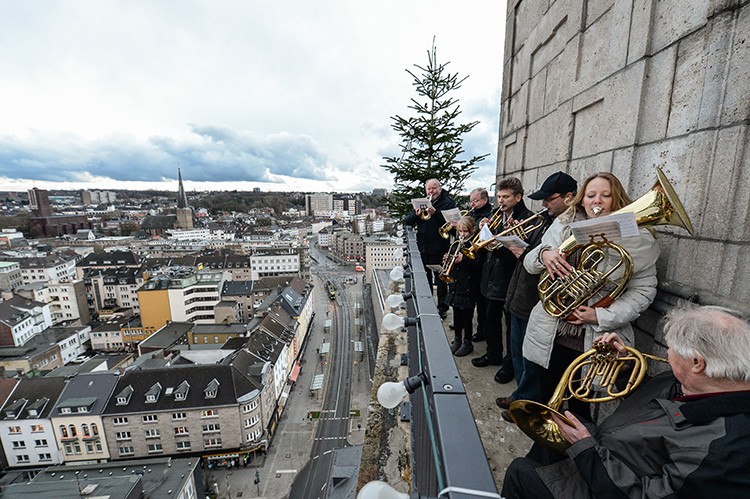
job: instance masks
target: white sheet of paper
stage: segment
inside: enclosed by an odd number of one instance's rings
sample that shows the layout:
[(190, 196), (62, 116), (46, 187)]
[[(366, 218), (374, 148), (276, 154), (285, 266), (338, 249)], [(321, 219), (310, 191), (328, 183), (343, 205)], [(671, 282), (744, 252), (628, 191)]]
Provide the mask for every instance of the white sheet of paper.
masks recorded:
[(488, 225), (485, 225), (481, 230), (479, 236), (479, 241), (484, 241), (494, 237), (494, 236), (490, 229)]
[(509, 248), (519, 247), (523, 249), (528, 248), (528, 243), (515, 235), (508, 235), (506, 236), (495, 236), (495, 239), (505, 247), (511, 249)]
[(441, 213), (444, 218), (446, 222), (458, 222), (461, 217), (461, 211), (457, 208), (453, 208), (446, 210), (441, 210)]
[(415, 198), (411, 200), (414, 210), (416, 211), (420, 209), (427, 209), (432, 206), (431, 202), (428, 198), (424, 197), (422, 198)]
[(574, 222), (570, 224), (570, 228), (578, 244), (587, 244), (591, 242), (591, 236), (595, 236), (595, 240), (600, 240), (602, 235), (611, 241), (629, 237), (634, 237), (640, 234), (638, 226), (636, 222), (634, 213), (628, 212)]
[(440, 273), (443, 269), (442, 265), (430, 264), (426, 266), (426, 267), (432, 271)]

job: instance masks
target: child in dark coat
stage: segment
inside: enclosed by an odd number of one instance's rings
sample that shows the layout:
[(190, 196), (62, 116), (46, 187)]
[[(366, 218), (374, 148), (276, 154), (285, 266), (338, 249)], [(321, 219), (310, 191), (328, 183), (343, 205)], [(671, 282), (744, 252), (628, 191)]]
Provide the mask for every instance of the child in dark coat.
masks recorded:
[[(482, 266), (479, 260), (466, 257), (459, 250), (455, 257), (455, 261), (450, 272), (450, 276), (454, 281), (449, 283), (446, 301), (453, 309), (453, 313), (455, 337), (451, 345), (451, 350), (455, 356), (465, 356), (473, 351), (472, 334), (474, 311), (478, 298), (481, 294), (480, 285)], [(468, 243), (476, 230), (475, 220), (470, 216), (464, 216), (459, 220), (456, 230), (462, 246)]]

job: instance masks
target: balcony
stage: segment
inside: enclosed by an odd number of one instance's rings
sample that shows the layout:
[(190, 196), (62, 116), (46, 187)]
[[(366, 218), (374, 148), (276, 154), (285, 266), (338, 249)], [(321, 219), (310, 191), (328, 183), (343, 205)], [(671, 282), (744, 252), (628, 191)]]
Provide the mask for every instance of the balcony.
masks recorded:
[(515, 381), (502, 386), (493, 380), (498, 367), (476, 368), (471, 363), (471, 359), (484, 354), (486, 347), (484, 342), (476, 343), (474, 353), (458, 359), (450, 353), (449, 343), (453, 333), (447, 328), (452, 322), (451, 311), (447, 320), (441, 322), (423, 267), (413, 230), (409, 229), (407, 235), (408, 268), (404, 270), (404, 295), (408, 297), (405, 303), (406, 331), (408, 350), (408, 377), (424, 374), (427, 382), (409, 396), (408, 404), (402, 405), (400, 414), (409, 418), (410, 461), (411, 467), (410, 487), (412, 496), (422, 498), (445, 497), (455, 498), (497, 497), (506, 470), (513, 458), (525, 455), (532, 443), (517, 427), (502, 420), (494, 398), (510, 395), (515, 388)]

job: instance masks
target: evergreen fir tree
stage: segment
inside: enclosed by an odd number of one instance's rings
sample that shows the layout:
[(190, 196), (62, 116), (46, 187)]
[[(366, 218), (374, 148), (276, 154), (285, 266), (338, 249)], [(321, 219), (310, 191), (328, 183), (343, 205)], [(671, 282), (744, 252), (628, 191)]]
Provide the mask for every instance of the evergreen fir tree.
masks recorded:
[(461, 111), (457, 100), (451, 97), (451, 93), (459, 88), (467, 77), (459, 78), (458, 74), (452, 74), (445, 69), (449, 63), (437, 63), (436, 49), (434, 45), (428, 55), (428, 66), (413, 65), (422, 73), (418, 75), (407, 69), (407, 73), (412, 76), (414, 86), (418, 96), (412, 99), (409, 108), (415, 111), (415, 115), (407, 118), (395, 115), (391, 126), (401, 137), (401, 157), (383, 157), (387, 164), (381, 165), (394, 176), (394, 186), (386, 201), (392, 216), (404, 216), (411, 207), (411, 198), (424, 197), (424, 182), (431, 178), (437, 178), (455, 200), (463, 188), (466, 180), (476, 169), (476, 163), (483, 160), (488, 154), (473, 157), (467, 160), (458, 159), (464, 153), (462, 136), (472, 130), (479, 122), (457, 123)]

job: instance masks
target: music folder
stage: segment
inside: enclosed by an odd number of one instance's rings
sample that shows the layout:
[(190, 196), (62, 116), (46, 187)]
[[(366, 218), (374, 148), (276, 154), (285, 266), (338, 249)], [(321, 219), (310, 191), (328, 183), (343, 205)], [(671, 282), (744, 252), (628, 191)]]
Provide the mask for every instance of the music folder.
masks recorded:
[(611, 214), (606, 216), (574, 222), (569, 225), (570, 229), (578, 244), (588, 244), (594, 241), (599, 241), (605, 238), (610, 241), (614, 241), (625, 238), (638, 236), (640, 234), (634, 213), (630, 212), (623, 213)]

